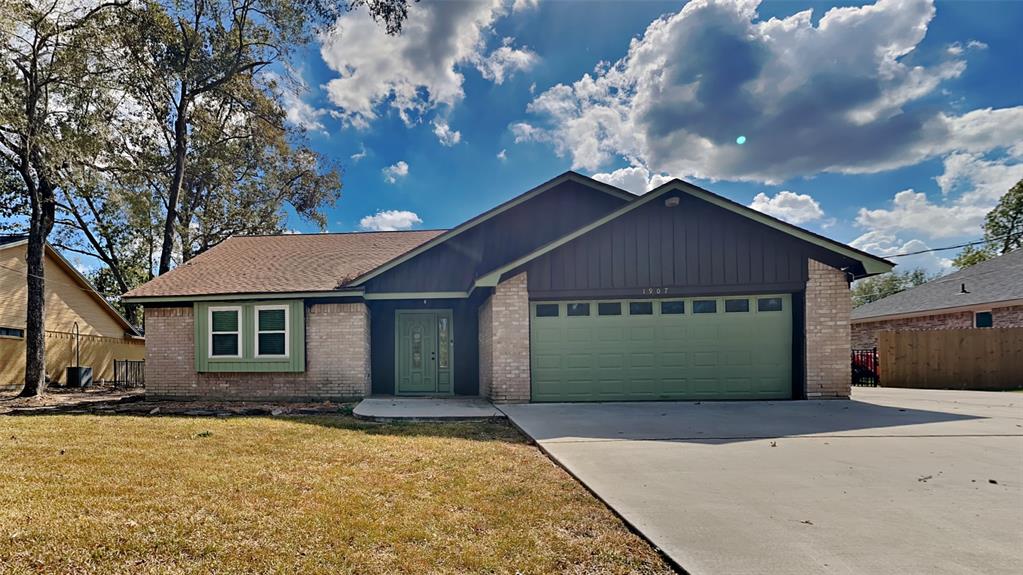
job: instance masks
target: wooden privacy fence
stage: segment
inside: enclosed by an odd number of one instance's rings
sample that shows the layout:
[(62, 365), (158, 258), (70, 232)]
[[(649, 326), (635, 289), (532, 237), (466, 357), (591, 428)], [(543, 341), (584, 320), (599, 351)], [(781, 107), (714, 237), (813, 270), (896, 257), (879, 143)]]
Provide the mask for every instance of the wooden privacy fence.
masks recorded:
[(1003, 390), (1023, 388), (1023, 328), (986, 328), (981, 329), (920, 330), (916, 331), (884, 331), (880, 333), (879, 342), (880, 375), (883, 387), (940, 389)]

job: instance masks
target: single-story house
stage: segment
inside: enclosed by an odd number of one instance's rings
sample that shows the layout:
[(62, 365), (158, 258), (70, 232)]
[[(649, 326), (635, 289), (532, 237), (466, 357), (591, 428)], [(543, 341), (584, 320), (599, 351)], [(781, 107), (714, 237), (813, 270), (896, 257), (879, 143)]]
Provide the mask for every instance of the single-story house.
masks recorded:
[[(47, 244), (44, 257), (45, 283), (45, 372), (50, 384), (66, 384), (66, 370), (80, 360), (80, 365), (93, 368), (93, 380), (111, 380), (114, 376), (114, 360), (144, 360), (145, 342), (135, 327), (125, 320), (61, 254)], [(25, 380), (25, 330), (27, 310), (27, 288), (26, 235), (0, 236), (0, 391), (21, 390)], [(77, 323), (79, 336), (74, 335)]]
[(1016, 250), (870, 303), (856, 307), (852, 313), (852, 346), (858, 349), (870, 349), (878, 346), (878, 335), (880, 331), (1005, 327), (1023, 327), (1023, 250)]
[(167, 398), (290, 399), (356, 398), (372, 394), (481, 396), (498, 402), (693, 399), (768, 399), (848, 397), (850, 280), (889, 271), (893, 263), (776, 219), (677, 179), (639, 196), (569, 171), (449, 230), (235, 237), (125, 295), (126, 300), (144, 304), (147, 339), (147, 394)]

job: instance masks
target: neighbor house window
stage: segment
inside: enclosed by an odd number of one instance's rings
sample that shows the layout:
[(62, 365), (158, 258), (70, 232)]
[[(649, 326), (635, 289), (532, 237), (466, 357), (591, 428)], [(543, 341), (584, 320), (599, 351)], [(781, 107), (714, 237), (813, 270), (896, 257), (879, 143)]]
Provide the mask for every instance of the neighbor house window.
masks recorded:
[(974, 319), (974, 324), (976, 328), (989, 328), (993, 326), (993, 319), (992, 312), (988, 311), (983, 312), (975, 312)]
[(4, 327), (0, 327), (0, 337), (23, 338), (24, 336), (24, 330), (22, 329)]
[(256, 357), (286, 357), (288, 353), (288, 312), (289, 306), (283, 305), (255, 306), (256, 324)]
[(230, 307), (209, 307), (209, 357), (241, 357), (241, 307), (234, 306)]
[(716, 313), (717, 311), (717, 304), (716, 300), (696, 300), (692, 302), (693, 314)]

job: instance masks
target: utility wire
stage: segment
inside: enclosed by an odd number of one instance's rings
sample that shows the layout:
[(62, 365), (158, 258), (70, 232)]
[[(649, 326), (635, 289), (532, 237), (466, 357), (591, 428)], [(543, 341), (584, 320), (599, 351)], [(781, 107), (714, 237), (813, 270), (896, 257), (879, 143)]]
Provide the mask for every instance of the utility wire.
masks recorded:
[(897, 254), (886, 256), (888, 258), (900, 257), (923, 254), (932, 252), (941, 251), (959, 248), (998, 241), (1005, 239), (1012, 236), (1008, 235), (1007, 236), (995, 237), (995, 238), (979, 240), (961, 244), (951, 246), (936, 248), (932, 248), (911, 252)]

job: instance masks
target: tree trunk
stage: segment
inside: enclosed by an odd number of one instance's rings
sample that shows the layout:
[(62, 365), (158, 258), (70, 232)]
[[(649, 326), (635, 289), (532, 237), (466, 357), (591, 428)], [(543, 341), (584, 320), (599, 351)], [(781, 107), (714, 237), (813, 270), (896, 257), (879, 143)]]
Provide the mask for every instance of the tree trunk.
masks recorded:
[(25, 386), (20, 395), (25, 398), (42, 395), (46, 388), (45, 357), (45, 281), (44, 277), (45, 245), (46, 239), (53, 227), (55, 214), (55, 203), (54, 191), (46, 181), (41, 181), (37, 193), (31, 194), (31, 217), (26, 259), (27, 263), (27, 308), (25, 340), (26, 344), (26, 357)]
[(159, 276), (170, 270), (171, 259), (173, 250), (175, 226), (177, 221), (177, 206), (185, 174), (187, 151), (187, 101), (183, 96), (178, 107), (175, 123), (175, 142), (174, 171), (168, 197), (166, 217), (164, 224), (160, 261), (158, 271)]

